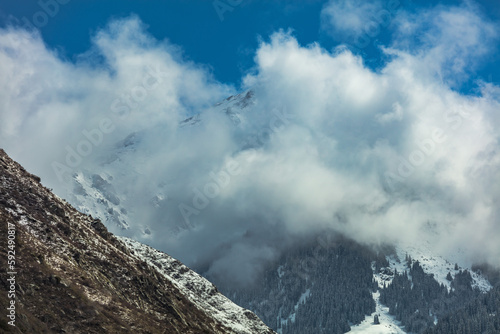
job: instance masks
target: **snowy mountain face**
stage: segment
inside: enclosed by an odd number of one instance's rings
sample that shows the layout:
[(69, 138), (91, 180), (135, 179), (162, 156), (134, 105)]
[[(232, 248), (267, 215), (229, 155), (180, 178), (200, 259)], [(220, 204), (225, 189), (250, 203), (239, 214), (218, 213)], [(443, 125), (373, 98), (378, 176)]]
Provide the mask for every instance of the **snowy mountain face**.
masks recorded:
[[(0, 318), (0, 331), (18, 333), (226, 333), (240, 334), (249, 333), (274, 333), (251, 312), (240, 308), (221, 295), (213, 285), (174, 259), (149, 247), (127, 239), (118, 239), (98, 220), (79, 212), (40, 184), (40, 178), (27, 172), (0, 150), (0, 227), (2, 236), (14, 235), (8, 247), (2, 247), (0, 259), (2, 268), (9, 268), (9, 275), (2, 269), (2, 283), (9, 293), (9, 299), (1, 297), (0, 302), (2, 309), (13, 308), (10, 318)], [(103, 191), (109, 191), (107, 199), (111, 201), (111, 188), (101, 179), (95, 177), (95, 186)]]
[[(146, 215), (150, 217), (148, 221), (154, 221), (157, 216), (170, 234), (190, 227), (178, 209), (179, 203), (189, 202), (191, 198), (176, 198), (176, 191), (186, 184), (177, 184), (177, 178), (185, 181), (182, 175), (168, 175), (164, 178), (158, 177), (154, 178), (163, 180), (157, 184), (149, 184), (147, 161), (154, 159), (153, 154), (146, 144), (152, 141), (161, 141), (163, 134), (163, 129), (159, 126), (155, 128), (131, 133), (122, 140), (107, 148), (102, 155), (96, 158), (97, 162), (93, 170), (83, 168), (76, 171), (71, 178), (65, 179), (66, 196), (69, 202), (82, 212), (98, 217), (109, 227), (118, 231), (122, 230), (135, 229), (128, 234), (147, 240), (152, 230), (147, 221), (141, 224), (137, 224)], [(210, 119), (223, 122), (227, 121), (233, 125), (235, 129), (248, 127), (247, 118), (256, 102), (253, 91), (248, 91), (236, 96), (232, 96), (208, 109), (202, 114), (196, 114), (180, 122), (179, 127), (180, 136), (190, 136)], [(257, 132), (254, 136), (246, 136), (241, 139), (241, 147), (248, 149), (263, 144)], [(130, 220), (137, 222), (131, 227)], [(189, 151), (183, 153), (189, 156)], [(137, 198), (141, 199), (138, 204)]]
[[(432, 254), (426, 245), (371, 247), (363, 246), (335, 235), (324, 235), (314, 244), (295, 248), (268, 267), (253, 287), (242, 289), (223, 289), (222, 291), (239, 304), (252, 310), (277, 332), (282, 334), (303, 333), (420, 333), (438, 328), (440, 320), (459, 311), (466, 305), (496, 293), (489, 281), (479, 272), (451, 263), (443, 258)], [(500, 300), (490, 297), (496, 301), (491, 305), (500, 306)]]

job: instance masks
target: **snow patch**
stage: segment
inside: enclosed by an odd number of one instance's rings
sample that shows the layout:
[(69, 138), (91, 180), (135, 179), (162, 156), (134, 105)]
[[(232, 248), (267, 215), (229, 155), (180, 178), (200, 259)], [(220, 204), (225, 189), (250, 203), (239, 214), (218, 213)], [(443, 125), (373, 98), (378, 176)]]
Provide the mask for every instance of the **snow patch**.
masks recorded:
[[(391, 259), (391, 265), (396, 262), (394, 268), (397, 268), (399, 273), (401, 269), (405, 270), (409, 270), (409, 269), (404, 260), (407, 254), (411, 257), (412, 261), (418, 261), (426, 274), (434, 274), (434, 279), (439, 283), (447, 287), (449, 292), (451, 289), (450, 281), (445, 278), (449, 272), (453, 278), (461, 270), (468, 270), (472, 276), (473, 282), (472, 286), (480, 289), (480, 291), (485, 292), (489, 291), (492, 287), (488, 280), (482, 275), (472, 271), (470, 266), (467, 266), (457, 258), (454, 264), (443, 257), (433, 254), (429, 244), (423, 242), (417, 245), (400, 245), (396, 247), (397, 256), (399, 259), (399, 264), (397, 263), (397, 259)], [(455, 270), (455, 263), (459, 264), (463, 266), (458, 265), (458, 269)]]
[[(400, 322), (395, 319), (395, 317), (389, 314), (389, 308), (381, 304), (379, 299), (380, 297), (380, 292), (378, 291), (373, 294), (373, 298), (376, 303), (376, 311), (370, 315), (366, 316), (365, 320), (358, 325), (351, 326), (351, 331), (347, 332), (350, 333), (378, 334), (404, 334), (407, 333), (403, 330), (404, 326), (401, 326)], [(374, 323), (374, 317), (376, 314), (379, 316), (379, 320), (380, 324), (376, 325)]]

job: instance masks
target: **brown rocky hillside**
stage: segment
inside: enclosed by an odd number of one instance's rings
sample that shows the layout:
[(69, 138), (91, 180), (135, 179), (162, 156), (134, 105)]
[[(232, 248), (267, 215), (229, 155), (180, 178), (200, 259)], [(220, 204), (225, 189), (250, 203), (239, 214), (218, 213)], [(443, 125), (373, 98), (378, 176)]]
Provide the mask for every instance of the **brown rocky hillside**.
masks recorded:
[[(237, 333), (274, 333), (254, 315), (242, 309), (251, 324), (244, 329), (237, 329), (215, 317), (196, 304), (171, 281), (152, 266), (141, 260), (121, 241), (111, 234), (100, 221), (79, 212), (41, 185), (39, 178), (29, 173), (0, 149), (0, 270), (2, 274), (0, 286), (1, 293), (0, 304), (3, 313), (0, 318), (0, 332), (11, 333)], [(15, 247), (15, 298), (9, 298), (8, 251)], [(15, 327), (7, 323), (12, 320), (6, 317), (11, 300), (15, 300)], [(8, 234), (15, 235), (15, 244), (8, 245)], [(214, 285), (211, 294), (219, 294)]]

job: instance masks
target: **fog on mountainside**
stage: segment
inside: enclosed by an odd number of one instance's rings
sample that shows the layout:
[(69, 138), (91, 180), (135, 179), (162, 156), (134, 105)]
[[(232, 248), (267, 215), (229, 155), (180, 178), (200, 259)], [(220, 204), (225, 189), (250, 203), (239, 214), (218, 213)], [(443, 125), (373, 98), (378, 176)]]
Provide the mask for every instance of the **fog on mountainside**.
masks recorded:
[[(0, 144), (13, 157), (42, 178), (42, 183), (78, 206), (95, 195), (103, 197), (99, 209), (109, 229), (155, 246), (211, 277), (219, 277), (243, 285), (251, 282), (265, 265), (291, 247), (309, 241), (325, 231), (335, 231), (364, 244), (429, 241), (440, 254), (454, 254), (460, 247), (465, 261), (477, 260), (500, 266), (500, 207), (499, 166), (499, 87), (478, 80), (476, 94), (462, 94), (457, 88), (491, 51), (487, 45), (499, 38), (494, 25), (473, 8), (465, 5), (430, 9), (419, 18), (403, 14), (395, 20), (396, 30), (392, 43), (383, 49), (385, 61), (377, 70), (366, 66), (362, 57), (341, 46), (329, 52), (318, 44), (300, 45), (292, 32), (279, 31), (263, 41), (255, 52), (255, 65), (237, 88), (216, 81), (205, 67), (189, 61), (170, 42), (154, 40), (137, 16), (115, 20), (94, 35), (92, 49), (73, 62), (61, 58), (55, 50), (48, 49), (38, 34), (15, 29), (0, 29), (0, 124)], [(412, 33), (425, 26), (428, 30), (419, 41), (412, 38)]]

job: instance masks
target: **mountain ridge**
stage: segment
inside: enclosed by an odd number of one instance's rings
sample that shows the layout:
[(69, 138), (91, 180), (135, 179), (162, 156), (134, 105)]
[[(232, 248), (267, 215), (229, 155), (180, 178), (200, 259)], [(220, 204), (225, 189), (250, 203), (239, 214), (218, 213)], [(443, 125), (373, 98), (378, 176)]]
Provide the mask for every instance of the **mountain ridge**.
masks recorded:
[[(129, 221), (128, 216), (133, 216), (134, 204), (127, 206), (128, 213), (122, 212), (120, 206), (113, 203), (114, 193), (108, 194), (108, 190), (113, 188), (105, 184), (115, 184), (117, 171), (130, 175), (141, 174), (142, 162), (135, 164), (133, 162), (151, 157), (141, 142), (148, 134), (144, 131), (140, 133), (133, 133), (116, 143), (114, 160), (91, 171), (79, 171), (73, 179), (84, 191), (86, 196), (70, 191), (70, 197), (76, 205), (80, 204), (88, 213), (98, 214), (108, 226), (115, 225), (127, 228), (126, 224), (116, 224), (116, 217), (123, 217), (123, 221)], [(180, 122), (180, 131), (188, 136), (195, 134), (216, 117), (216, 121), (228, 122), (230, 131), (235, 131), (238, 145), (235, 149), (237, 153), (265, 146), (274, 132), (268, 123), (259, 124), (263, 127), (252, 127), (251, 119), (259, 112), (267, 112), (270, 116), (270, 110), (259, 110), (259, 96), (252, 89), (227, 98), (204, 111), (187, 118)], [(368, 264), (365, 269), (370, 271), (367, 280), (367, 286), (372, 279), (379, 280), (383, 277), (388, 285), (395, 276), (395, 272), (401, 273), (411, 270), (412, 265), (405, 262), (405, 254), (417, 261), (426, 275), (434, 275), (432, 282), (436, 281), (438, 285), (442, 284), (450, 291), (452, 282), (446, 278), (449, 271), (452, 279), (462, 270), (466, 270), (471, 277), (472, 288), (476, 287), (484, 293), (491, 289), (491, 284), (467, 261), (457, 252), (452, 259), (439, 256), (428, 246), (425, 239), (418, 245), (400, 245), (386, 258), (384, 267), (389, 276), (376, 270), (372, 271)], [(241, 305), (254, 311), (270, 326), (282, 333), (302, 333), (295, 327), (294, 320), (300, 318), (301, 308), (319, 297), (317, 292), (311, 295), (310, 286), (299, 291), (292, 288), (289, 295), (282, 296), (278, 288), (265, 286), (270, 282), (261, 282), (260, 289), (266, 289), (284, 299), (271, 301), (276, 305), (264, 310), (256, 305), (269, 303), (268, 296), (258, 291), (253, 292), (261, 298), (247, 298), (241, 290), (240, 295), (220, 282), (216, 281), (204, 267), (192, 265), (197, 271), (215, 282), (224, 293)], [(175, 214), (178, 204), (191, 199), (179, 197), (181, 188), (168, 188), (173, 175), (166, 175), (166, 186), (153, 184), (144, 195), (153, 197), (147, 201), (139, 209), (146, 210), (156, 216), (155, 223), (161, 222), (169, 226), (177, 224), (179, 234), (184, 232), (183, 218)], [(391, 321), (389, 331), (404, 326), (397, 322), (389, 307), (380, 303), (380, 292), (372, 291), (365, 291), (366, 303), (375, 302), (376, 309), (364, 309), (365, 314), (357, 312), (354, 319), (342, 319), (342, 329), (361, 330), (360, 321), (371, 326), (371, 320), (364, 317), (373, 317), (372, 311), (385, 311), (381, 320)], [(131, 235), (145, 240), (153, 239), (157, 231), (144, 224)], [(94, 179), (104, 180), (105, 187), (94, 187)], [(270, 269), (274, 275), (284, 263), (280, 263)], [(285, 115), (280, 124), (286, 124), (289, 115)], [(294, 260), (299, 264), (307, 259), (298, 258)], [(459, 265), (455, 271), (453, 264), (458, 262)], [(273, 278), (271, 283), (281, 284)], [(186, 188), (185, 183), (179, 186)], [(135, 160), (135, 156), (143, 157)], [(331, 326), (339, 326), (339, 322)], [(130, 179), (135, 182), (135, 176)], [(123, 202), (127, 201), (125, 194)], [(171, 235), (177, 235), (174, 230)]]
[[(27, 172), (22, 166), (10, 159), (4, 151), (0, 149), (0, 205), (1, 235), (8, 235), (7, 229), (14, 227), (15, 265), (15, 286), (13, 298), (15, 309), (10, 325), (3, 316), (0, 321), (0, 331), (16, 333), (130, 333), (254, 333), (253, 328), (259, 328), (264, 333), (274, 333), (249, 311), (240, 311), (246, 316), (248, 328), (243, 325), (238, 328), (213, 317), (152, 266), (134, 256), (131, 250), (121, 241), (108, 231), (98, 219), (82, 214), (40, 184), (40, 178)], [(2, 282), (4, 288), (9, 291), (9, 284), (4, 270), (7, 266), (7, 247), (3, 247), (1, 252)], [(2, 309), (6, 310), (8, 301), (2, 297), (0, 301)], [(242, 309), (231, 303), (233, 309)], [(219, 294), (214, 287), (213, 294)], [(5, 238), (2, 243), (7, 246)]]

